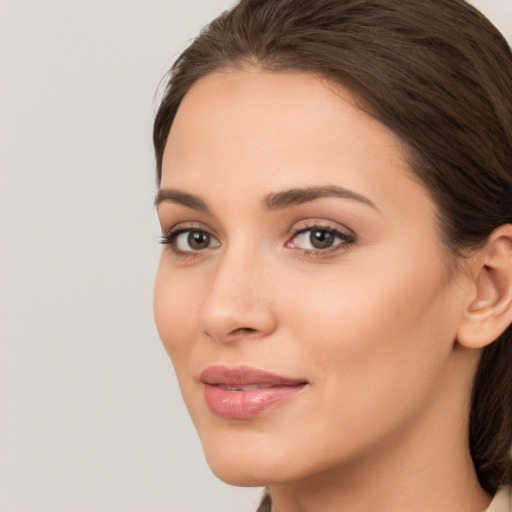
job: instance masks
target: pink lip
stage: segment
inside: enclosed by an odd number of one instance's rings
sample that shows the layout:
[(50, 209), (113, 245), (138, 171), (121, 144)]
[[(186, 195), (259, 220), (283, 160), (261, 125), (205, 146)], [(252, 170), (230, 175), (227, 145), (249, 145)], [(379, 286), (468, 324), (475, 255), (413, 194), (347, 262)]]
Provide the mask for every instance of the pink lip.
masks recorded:
[(221, 366), (212, 366), (201, 372), (200, 379), (204, 385), (206, 401), (211, 411), (218, 416), (230, 419), (249, 419), (258, 415), (270, 407), (291, 398), (306, 387), (307, 381), (300, 379), (294, 379), (247, 367), (230, 368)]

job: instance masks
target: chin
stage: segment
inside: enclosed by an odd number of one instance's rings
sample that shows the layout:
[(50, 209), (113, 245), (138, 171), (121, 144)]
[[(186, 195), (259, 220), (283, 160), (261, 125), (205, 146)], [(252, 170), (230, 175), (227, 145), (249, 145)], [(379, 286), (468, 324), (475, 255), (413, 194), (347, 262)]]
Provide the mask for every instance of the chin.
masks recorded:
[(281, 462), (278, 450), (265, 448), (254, 443), (210, 442), (202, 441), (205, 454), (208, 465), (217, 478), (230, 485), (242, 487), (260, 487), (269, 485), (285, 478), (287, 465)]
[(274, 480), (264, 475), (255, 475), (256, 471), (253, 470), (256, 468), (246, 467), (241, 468), (238, 464), (230, 464), (218, 467), (210, 464), (210, 468), (215, 476), (228, 485), (239, 487), (264, 487), (274, 482)]

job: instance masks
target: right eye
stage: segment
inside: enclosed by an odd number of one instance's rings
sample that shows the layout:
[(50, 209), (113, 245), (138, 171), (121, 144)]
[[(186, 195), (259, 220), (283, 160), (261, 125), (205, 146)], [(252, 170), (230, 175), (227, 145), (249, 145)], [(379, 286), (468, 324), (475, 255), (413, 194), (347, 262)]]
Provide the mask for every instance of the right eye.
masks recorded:
[(178, 229), (166, 235), (163, 235), (161, 241), (162, 244), (170, 245), (171, 248), (176, 254), (183, 255), (194, 253), (210, 248), (220, 246), (220, 242), (207, 231), (200, 229)]

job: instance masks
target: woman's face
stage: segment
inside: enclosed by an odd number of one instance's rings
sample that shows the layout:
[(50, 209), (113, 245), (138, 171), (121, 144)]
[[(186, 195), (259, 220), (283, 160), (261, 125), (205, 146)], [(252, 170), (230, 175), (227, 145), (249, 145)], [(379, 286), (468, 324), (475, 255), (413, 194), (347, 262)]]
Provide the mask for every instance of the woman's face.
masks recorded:
[(311, 75), (289, 72), (269, 72), (251, 68), (213, 73), (196, 83), (184, 99), (172, 127), (165, 150), (158, 212), (165, 243), (156, 280), (154, 306), (158, 330), (175, 367), (183, 396), (213, 471), (223, 480), (238, 485), (258, 485), (304, 478), (368, 457), (376, 451), (426, 431), (434, 410), (448, 409), (456, 332), (466, 292), (448, 268), (447, 257), (438, 236), (434, 204), (423, 186), (412, 178), (399, 139), (380, 123), (356, 107), (349, 92)]

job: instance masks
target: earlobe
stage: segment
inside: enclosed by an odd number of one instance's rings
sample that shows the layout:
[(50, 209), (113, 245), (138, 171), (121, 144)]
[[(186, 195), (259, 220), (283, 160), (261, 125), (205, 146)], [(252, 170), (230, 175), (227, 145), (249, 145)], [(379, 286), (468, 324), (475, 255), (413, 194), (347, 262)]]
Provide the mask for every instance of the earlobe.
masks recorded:
[(479, 349), (491, 343), (501, 335), (512, 322), (512, 224), (505, 224), (496, 229), (490, 236), (484, 247), (478, 251), (474, 271), (474, 282), (470, 298), (457, 332), (457, 339), (460, 344), (468, 348)]

